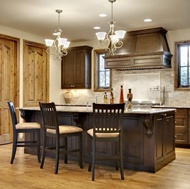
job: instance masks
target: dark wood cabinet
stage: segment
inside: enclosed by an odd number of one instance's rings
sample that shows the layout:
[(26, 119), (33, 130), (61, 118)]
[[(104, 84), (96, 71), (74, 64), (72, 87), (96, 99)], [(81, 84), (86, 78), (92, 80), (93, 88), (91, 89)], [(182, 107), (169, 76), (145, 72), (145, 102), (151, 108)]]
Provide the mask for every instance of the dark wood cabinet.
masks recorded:
[(73, 47), (68, 49), (68, 54), (62, 58), (61, 67), (61, 88), (64, 89), (82, 89), (87, 88), (87, 89), (91, 88), (91, 55), (92, 47), (86, 46), (79, 46), (77, 47)]
[(175, 146), (178, 147), (190, 147), (190, 110), (189, 108), (171, 107), (170, 107), (169, 106), (164, 108), (175, 108), (176, 109), (175, 116)]
[(188, 132), (189, 125), (189, 119), (188, 121), (189, 113), (190, 112), (189, 109), (185, 108), (177, 108), (176, 112), (175, 127), (175, 142), (177, 145), (180, 144), (190, 144), (188, 139), (189, 131)]
[(164, 113), (162, 114), (157, 114), (155, 117), (155, 126), (156, 124), (155, 131), (155, 140), (156, 138), (155, 145), (156, 143), (155, 153), (156, 161), (158, 165), (165, 159), (166, 159), (171, 156), (171, 155), (175, 149), (175, 127), (172, 126), (175, 125), (175, 114), (168, 113)]

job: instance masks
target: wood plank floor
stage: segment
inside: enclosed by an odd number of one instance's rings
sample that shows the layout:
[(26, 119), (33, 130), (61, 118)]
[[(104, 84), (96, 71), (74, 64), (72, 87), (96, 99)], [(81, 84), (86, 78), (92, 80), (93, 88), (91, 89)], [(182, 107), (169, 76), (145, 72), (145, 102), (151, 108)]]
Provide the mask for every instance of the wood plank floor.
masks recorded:
[(0, 188), (2, 189), (6, 188), (7, 189), (25, 189), (23, 188), (32, 189), (75, 189), (103, 189), (107, 188), (114, 189), (126, 189), (124, 188), (133, 189), (190, 189), (190, 149), (176, 148), (176, 159), (165, 167), (156, 173), (152, 173), (129, 170), (125, 170), (125, 180), (120, 180), (120, 173), (113, 168), (100, 166), (96, 166), (96, 175), (95, 182), (91, 181), (91, 173), (87, 171), (87, 164), (84, 165), (84, 169), (80, 169), (76, 162), (70, 162), (70, 161), (66, 164), (60, 162), (59, 172), (56, 176), (54, 173), (54, 159), (47, 158), (44, 165), (44, 169), (39, 169), (39, 163), (37, 163), (37, 157), (33, 155), (25, 154), (23, 152), (23, 148), (18, 148), (15, 161), (13, 165), (10, 164), (11, 148), (12, 147), (9, 143), (8, 145), (0, 145)]

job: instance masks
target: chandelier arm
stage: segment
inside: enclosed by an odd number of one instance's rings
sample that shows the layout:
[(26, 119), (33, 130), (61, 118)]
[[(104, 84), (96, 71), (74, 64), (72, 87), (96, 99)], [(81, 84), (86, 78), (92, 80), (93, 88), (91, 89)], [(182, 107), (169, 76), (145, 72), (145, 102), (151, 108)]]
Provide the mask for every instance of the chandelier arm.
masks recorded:
[(123, 44), (123, 43), (120, 39), (115, 45), (116, 48), (121, 48)]
[(56, 42), (57, 38), (53, 43), (53, 44), (50, 48), (50, 54), (55, 54), (57, 50)]
[[(107, 47), (105, 47), (105, 50), (108, 51), (108, 54), (114, 55), (114, 54), (117, 49), (122, 47), (123, 43), (120, 39), (123, 39), (125, 34), (125, 32), (126, 31), (122, 30), (115, 31), (115, 25), (113, 25), (117, 22), (114, 21), (113, 14), (113, 3), (117, 0), (108, 0), (111, 4), (111, 19), (109, 23), (109, 30), (105, 36), (105, 38), (103, 40), (99, 38), (98, 39), (100, 40), (100, 44), (107, 44)], [(103, 31), (102, 33), (104, 33)]]

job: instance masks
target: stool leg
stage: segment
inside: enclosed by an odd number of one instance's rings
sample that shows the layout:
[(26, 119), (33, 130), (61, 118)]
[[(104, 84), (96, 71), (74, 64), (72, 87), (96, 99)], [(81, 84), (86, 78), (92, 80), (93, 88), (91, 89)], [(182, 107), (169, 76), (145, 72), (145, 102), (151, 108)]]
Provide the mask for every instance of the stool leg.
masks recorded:
[(92, 181), (94, 181), (95, 177), (95, 164), (96, 150), (96, 143), (95, 136), (92, 141)]
[(56, 156), (55, 165), (55, 169), (54, 173), (57, 174), (58, 173), (59, 161), (59, 152), (60, 148), (59, 144), (59, 140), (56, 136)]
[[(13, 164), (16, 152), (17, 146), (16, 142), (17, 144), (17, 136), (14, 136), (13, 139), (12, 151), (12, 155), (10, 164)], [(17, 135), (16, 133), (15, 135)]]
[(119, 148), (120, 160), (120, 169), (121, 179), (124, 180), (124, 176), (123, 165), (123, 157), (122, 146), (121, 137), (120, 140)]
[(83, 165), (82, 154), (82, 150), (83, 152), (82, 148), (83, 150), (82, 137), (82, 131), (79, 135), (79, 149), (80, 147), (79, 151), (80, 155), (79, 153), (79, 165), (81, 169), (83, 169)]
[(37, 149), (38, 161), (40, 164), (41, 160), (40, 147), (40, 131), (41, 130), (37, 131)]
[(43, 140), (43, 144), (42, 157), (40, 168), (42, 169), (44, 164), (46, 153), (46, 149), (45, 151), (46, 147), (46, 137), (44, 133)]

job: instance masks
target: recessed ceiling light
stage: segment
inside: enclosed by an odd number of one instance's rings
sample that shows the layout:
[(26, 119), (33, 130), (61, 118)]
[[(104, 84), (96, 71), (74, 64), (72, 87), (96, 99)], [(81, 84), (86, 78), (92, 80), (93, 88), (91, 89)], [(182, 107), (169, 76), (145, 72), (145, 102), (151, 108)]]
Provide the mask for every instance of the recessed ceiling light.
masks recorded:
[(143, 20), (145, 21), (143, 22), (151, 22), (153, 20), (148, 18)]
[(107, 17), (107, 15), (103, 13), (99, 14), (99, 17)]
[(95, 30), (99, 30), (101, 28), (99, 26), (95, 26), (94, 28)]

